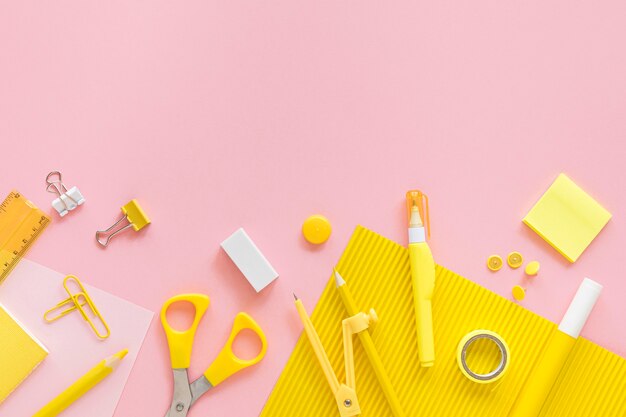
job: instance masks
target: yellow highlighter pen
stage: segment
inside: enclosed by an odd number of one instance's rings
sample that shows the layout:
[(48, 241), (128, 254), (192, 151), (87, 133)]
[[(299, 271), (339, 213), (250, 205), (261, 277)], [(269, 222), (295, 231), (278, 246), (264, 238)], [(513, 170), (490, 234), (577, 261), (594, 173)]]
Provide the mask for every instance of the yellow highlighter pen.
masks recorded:
[(406, 196), (409, 226), (408, 231), (410, 262), (414, 299), (416, 318), (419, 362), (422, 367), (430, 367), (434, 365), (435, 355), (432, 316), (432, 299), (435, 283), (435, 266), (433, 256), (427, 242), (425, 225), (428, 229), (428, 236), (430, 236), (430, 229), (428, 209), (428, 197), (419, 190), (412, 190), (407, 192)]

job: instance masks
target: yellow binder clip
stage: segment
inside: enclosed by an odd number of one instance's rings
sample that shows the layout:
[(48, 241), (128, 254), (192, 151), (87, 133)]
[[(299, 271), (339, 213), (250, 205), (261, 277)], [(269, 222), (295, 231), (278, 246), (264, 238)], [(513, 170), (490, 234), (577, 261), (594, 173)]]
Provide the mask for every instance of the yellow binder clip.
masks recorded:
[[(47, 322), (53, 322), (77, 310), (80, 312), (83, 318), (90, 326), (98, 338), (105, 339), (109, 337), (110, 333), (109, 327), (91, 299), (85, 288), (76, 276), (68, 275), (63, 279), (63, 285), (69, 297), (59, 303), (54, 307), (44, 313), (44, 320)], [(96, 318), (101, 324), (97, 326), (94, 321)], [(73, 291), (70, 286), (77, 288), (78, 292)], [(84, 308), (88, 305), (88, 309)], [(51, 314), (58, 313), (55, 315)]]
[[(108, 246), (109, 240), (119, 233), (131, 227), (136, 231), (140, 230), (151, 223), (149, 219), (143, 210), (138, 204), (137, 200), (133, 199), (121, 208), (124, 215), (111, 226), (104, 230), (100, 230), (96, 232), (96, 239), (98, 243), (104, 247)], [(115, 229), (123, 220), (126, 220), (128, 224), (122, 227)], [(102, 235), (107, 235), (103, 242), (101, 239)]]

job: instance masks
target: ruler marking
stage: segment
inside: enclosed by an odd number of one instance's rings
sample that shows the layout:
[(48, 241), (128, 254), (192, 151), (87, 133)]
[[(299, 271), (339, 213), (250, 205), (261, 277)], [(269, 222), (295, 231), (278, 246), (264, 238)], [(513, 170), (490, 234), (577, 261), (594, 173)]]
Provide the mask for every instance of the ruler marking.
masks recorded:
[[(23, 198), (19, 192), (11, 192), (4, 201), (0, 205), (0, 220), (5, 220), (5, 237), (4, 242), (0, 245), (0, 249), (4, 249), (4, 253), (10, 256), (10, 259), (4, 259), (3, 266), (0, 276), (0, 283), (2, 283), (47, 226), (51, 220), (40, 210), (26, 199), (19, 201)], [(24, 203), (21, 205), (14, 205), (18, 203)]]

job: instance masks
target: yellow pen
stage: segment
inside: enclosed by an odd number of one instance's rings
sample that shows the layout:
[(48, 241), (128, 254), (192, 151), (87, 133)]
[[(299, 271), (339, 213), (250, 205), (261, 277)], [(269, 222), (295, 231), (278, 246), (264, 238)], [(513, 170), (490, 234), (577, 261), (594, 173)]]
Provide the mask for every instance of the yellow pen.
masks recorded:
[(59, 414), (100, 382), (113, 371), (128, 352), (128, 350), (124, 349), (118, 353), (103, 360), (40, 410), (32, 416), (35, 417), (53, 417)]
[(410, 261), (416, 318), (419, 362), (422, 367), (430, 367), (434, 365), (435, 355), (432, 316), (432, 299), (435, 282), (435, 266), (432, 253), (426, 241), (425, 221), (428, 228), (428, 236), (430, 236), (430, 229), (427, 196), (418, 190), (410, 190), (406, 195), (409, 224), (408, 233)]

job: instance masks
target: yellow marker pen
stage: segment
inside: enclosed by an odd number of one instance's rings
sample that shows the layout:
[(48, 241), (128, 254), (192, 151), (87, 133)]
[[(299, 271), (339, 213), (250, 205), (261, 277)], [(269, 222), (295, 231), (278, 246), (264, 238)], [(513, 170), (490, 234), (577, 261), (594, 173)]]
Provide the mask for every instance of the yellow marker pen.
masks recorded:
[(428, 235), (430, 235), (430, 228), (428, 212), (428, 200), (426, 195), (417, 190), (407, 191), (406, 197), (409, 223), (408, 233), (410, 261), (416, 318), (419, 362), (422, 367), (430, 367), (434, 365), (435, 355), (432, 316), (432, 299), (435, 282), (435, 266), (432, 253), (426, 241), (425, 220), (428, 227)]

